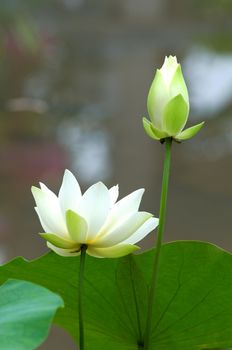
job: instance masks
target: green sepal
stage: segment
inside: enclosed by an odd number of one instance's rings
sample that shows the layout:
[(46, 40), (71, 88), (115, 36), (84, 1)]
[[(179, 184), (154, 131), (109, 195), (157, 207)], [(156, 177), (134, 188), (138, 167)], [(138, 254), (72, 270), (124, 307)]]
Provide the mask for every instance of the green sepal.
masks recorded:
[(155, 128), (153, 124), (145, 118), (143, 118), (143, 124), (145, 131), (148, 135), (150, 137), (156, 140), (164, 139), (165, 138), (169, 136), (167, 133), (156, 128)]
[(160, 130), (155, 127), (154, 126), (152, 123), (151, 128), (154, 134), (158, 137), (160, 138), (158, 139), (163, 139), (169, 136), (167, 132), (163, 131)]
[(156, 135), (153, 131), (152, 127), (152, 123), (145, 118), (143, 118), (143, 125), (144, 129), (148, 136), (156, 140), (159, 140), (160, 138), (156, 136)]
[(200, 131), (203, 126), (205, 122), (202, 122), (196, 125), (186, 129), (183, 131), (178, 135), (174, 138), (178, 141), (182, 141), (187, 140), (193, 137)]
[(88, 254), (95, 257), (102, 258), (116, 258), (123, 257), (123, 256), (131, 254), (136, 251), (140, 249), (140, 247), (135, 245), (127, 244), (119, 244), (111, 247), (101, 248), (90, 246), (88, 248)]
[(59, 248), (68, 249), (74, 249), (80, 245), (74, 242), (56, 235), (52, 233), (40, 233), (41, 238), (42, 237), (49, 242)]
[(68, 210), (66, 213), (66, 222), (70, 236), (74, 241), (80, 243), (84, 243), (86, 240), (88, 228), (88, 225), (85, 219), (72, 210)]
[(180, 133), (180, 132), (184, 127), (186, 123), (188, 118), (188, 114), (189, 110), (188, 105), (181, 94), (179, 94), (170, 100), (168, 104), (166, 106), (164, 111), (163, 120), (163, 128), (168, 134), (168, 136), (174, 136)]

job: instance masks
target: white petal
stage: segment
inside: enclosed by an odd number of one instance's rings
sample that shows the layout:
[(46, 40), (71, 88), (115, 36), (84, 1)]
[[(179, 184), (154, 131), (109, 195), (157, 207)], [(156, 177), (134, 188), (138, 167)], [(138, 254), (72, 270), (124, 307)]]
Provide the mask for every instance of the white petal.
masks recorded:
[[(59, 204), (58, 198), (56, 196), (52, 191), (48, 190), (44, 190), (37, 188), (33, 186), (32, 189), (32, 193), (34, 197), (37, 207), (37, 211), (43, 227), (46, 227), (46, 233), (49, 228), (49, 232), (59, 234), (63, 236), (66, 236), (68, 232), (66, 226)], [(45, 184), (41, 186), (44, 188)]]
[(40, 215), (39, 211), (37, 207), (34, 208), (38, 216), (42, 227), (43, 227), (44, 231), (48, 233), (51, 232), (50, 228), (44, 223)]
[(133, 214), (138, 211), (139, 206), (144, 192), (144, 189), (140, 189), (135, 191), (123, 198), (114, 205), (104, 226), (101, 231), (101, 233), (104, 232), (115, 229), (116, 227), (120, 225)]
[(149, 219), (134, 233), (134, 234), (123, 242), (125, 244), (134, 244), (140, 241), (153, 230), (157, 227), (159, 223), (159, 219), (153, 217)]
[(140, 248), (136, 246), (128, 244), (119, 244), (112, 247), (104, 248), (96, 248), (92, 246), (88, 246), (87, 253), (92, 256), (99, 258), (116, 258), (124, 256), (132, 253)]
[(167, 86), (169, 86), (174, 75), (179, 65), (177, 61), (177, 60), (176, 56), (171, 56), (167, 57), (166, 55), (165, 60), (160, 70), (160, 71)]
[(59, 198), (61, 208), (64, 215), (65, 215), (66, 211), (69, 210), (78, 211), (78, 206), (80, 206), (81, 194), (81, 192), (80, 187), (75, 177), (70, 171), (66, 169), (64, 175), (58, 198)]
[(148, 220), (152, 217), (152, 214), (145, 212), (137, 212), (133, 214), (125, 221), (122, 224), (112, 231), (103, 235), (91, 243), (97, 247), (107, 247), (112, 246), (116, 244), (121, 243), (130, 237)]
[(42, 191), (47, 193), (48, 194), (53, 197), (57, 197), (56, 198), (58, 197), (54, 194), (55, 193), (51, 191), (46, 185), (41, 182), (39, 182), (40, 186)]
[(168, 88), (164, 80), (160, 70), (157, 70), (153, 81), (149, 91), (147, 100), (147, 104), (149, 115), (153, 124), (157, 129), (162, 130), (162, 119), (163, 111), (166, 105), (169, 100), (169, 93)]
[(59, 248), (55, 246), (49, 242), (47, 242), (47, 246), (56, 253), (61, 256), (68, 257), (74, 257), (80, 255), (80, 251), (74, 251), (71, 249), (65, 249)]
[(98, 234), (100, 229), (105, 222), (110, 210), (111, 205), (111, 201), (108, 189), (103, 183), (99, 182), (89, 188), (84, 194), (82, 198), (81, 207), (79, 211), (78, 209), (78, 214), (82, 216), (86, 220), (88, 224), (88, 233), (87, 240), (91, 240)]
[(111, 204), (114, 205), (118, 198), (119, 192), (119, 186), (117, 185), (112, 187), (109, 190), (109, 192), (111, 200)]

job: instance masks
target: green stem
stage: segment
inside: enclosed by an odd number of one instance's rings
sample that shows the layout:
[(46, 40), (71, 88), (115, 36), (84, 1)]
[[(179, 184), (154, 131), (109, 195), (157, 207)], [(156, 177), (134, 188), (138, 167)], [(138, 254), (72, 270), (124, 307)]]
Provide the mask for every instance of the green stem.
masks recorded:
[(157, 236), (156, 250), (154, 260), (153, 270), (150, 289), (149, 293), (148, 306), (146, 326), (145, 330), (144, 339), (144, 350), (150, 350), (150, 343), (152, 327), (152, 323), (153, 307), (156, 297), (156, 288), (158, 273), (159, 264), (163, 235), (165, 222), (166, 212), (166, 208), (168, 188), (170, 167), (171, 155), (171, 150), (172, 138), (165, 138), (165, 155), (163, 172), (162, 187), (160, 204), (159, 223), (158, 231)]
[(87, 246), (86, 245), (82, 245), (81, 250), (80, 262), (79, 277), (79, 296), (78, 300), (79, 308), (79, 338), (80, 344), (79, 342), (80, 347), (79, 348), (80, 350), (84, 350), (84, 329), (83, 310), (83, 289), (84, 275), (85, 259)]

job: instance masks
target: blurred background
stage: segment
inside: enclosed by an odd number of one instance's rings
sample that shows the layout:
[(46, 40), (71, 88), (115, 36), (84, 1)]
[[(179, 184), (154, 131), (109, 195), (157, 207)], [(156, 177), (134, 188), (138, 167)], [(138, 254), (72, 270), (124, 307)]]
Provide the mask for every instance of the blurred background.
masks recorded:
[[(1, 263), (20, 255), (32, 259), (47, 251), (45, 243), (37, 234), (40, 230), (40, 225), (33, 208), (34, 202), (29, 188), (41, 181), (55, 191), (59, 188), (65, 167), (73, 171), (84, 189), (93, 183), (102, 180), (109, 186), (119, 183), (121, 197), (140, 187), (146, 188), (141, 208), (158, 215), (164, 146), (148, 138), (143, 131), (141, 117), (147, 115), (146, 106), (147, 93), (156, 69), (161, 66), (165, 55), (176, 55), (181, 62), (190, 94), (191, 112), (188, 127), (205, 119), (206, 125), (197, 137), (185, 143), (173, 145), (173, 152), (166, 233), (165, 237), (167, 241), (179, 239), (196, 239), (210, 241), (231, 251), (232, 247), (232, 85), (232, 2), (227, 0), (105, 0), (1, 0), (0, 5), (0, 257)], [(75, 349), (72, 340), (62, 331), (54, 328), (48, 340), (40, 349), (45, 350)], [(154, 243), (154, 232), (142, 245), (146, 248)]]

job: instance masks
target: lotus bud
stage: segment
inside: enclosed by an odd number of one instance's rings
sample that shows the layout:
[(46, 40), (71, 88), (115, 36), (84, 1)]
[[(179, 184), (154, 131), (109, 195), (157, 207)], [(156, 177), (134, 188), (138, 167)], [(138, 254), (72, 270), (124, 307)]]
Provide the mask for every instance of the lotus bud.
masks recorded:
[(180, 64), (177, 61), (176, 57), (170, 56), (165, 58), (164, 64), (161, 69), (157, 69), (156, 73), (148, 94), (147, 104), (148, 112), (151, 121), (150, 121), (143, 117), (143, 124), (146, 132), (152, 139), (161, 140), (170, 137), (174, 138), (176, 141), (180, 141), (188, 139), (196, 135), (203, 126), (204, 122), (201, 123), (182, 131), (184, 128), (188, 119), (189, 111), (189, 100), (188, 91), (185, 83)]

